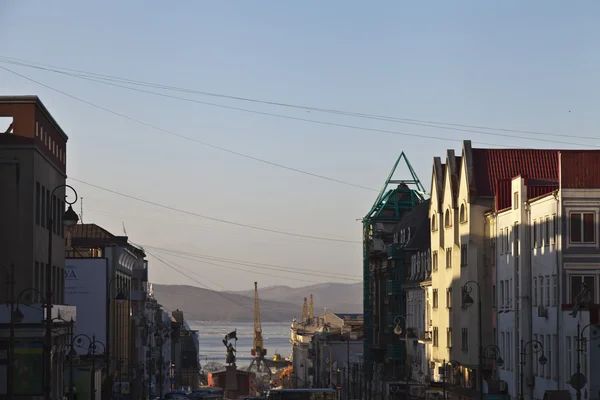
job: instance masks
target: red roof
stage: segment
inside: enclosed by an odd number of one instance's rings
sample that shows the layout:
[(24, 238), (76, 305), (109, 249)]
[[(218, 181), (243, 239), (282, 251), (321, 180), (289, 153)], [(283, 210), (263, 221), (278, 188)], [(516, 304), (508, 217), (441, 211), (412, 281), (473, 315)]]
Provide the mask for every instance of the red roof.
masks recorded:
[(600, 188), (600, 150), (567, 150), (560, 152), (560, 169), (561, 187), (569, 189), (593, 189)]
[(499, 180), (511, 179), (519, 175), (532, 176), (543, 180), (558, 181), (559, 176), (558, 159), (559, 150), (509, 149), (473, 149), (472, 151), (472, 167), (474, 184), (477, 192), (477, 196), (490, 197), (495, 195)]
[[(513, 198), (512, 189), (512, 179), (502, 179), (497, 181), (497, 185), (495, 197), (495, 209), (498, 211), (512, 207)], [(527, 199), (521, 199), (522, 201), (534, 199), (541, 196), (546, 195), (551, 193), (559, 188), (557, 182), (548, 182), (535, 179), (529, 179), (525, 178), (525, 184), (527, 187)]]

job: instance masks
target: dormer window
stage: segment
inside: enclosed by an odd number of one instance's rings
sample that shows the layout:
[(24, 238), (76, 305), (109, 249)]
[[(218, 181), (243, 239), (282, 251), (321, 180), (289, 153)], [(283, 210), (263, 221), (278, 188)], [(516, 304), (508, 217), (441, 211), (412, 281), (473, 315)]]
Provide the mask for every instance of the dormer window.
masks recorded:
[(437, 230), (436, 221), (436, 216), (434, 213), (431, 217), (431, 231), (435, 231)]
[(446, 210), (444, 218), (444, 223), (445, 227), (450, 227), (452, 226), (451, 215), (449, 208), (448, 210)]

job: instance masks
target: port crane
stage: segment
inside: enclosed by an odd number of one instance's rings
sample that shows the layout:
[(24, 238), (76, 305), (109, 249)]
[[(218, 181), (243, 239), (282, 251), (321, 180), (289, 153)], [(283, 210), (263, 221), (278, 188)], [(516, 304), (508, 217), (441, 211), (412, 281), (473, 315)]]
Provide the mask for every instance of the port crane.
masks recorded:
[(260, 312), (257, 282), (254, 282), (254, 328), (253, 347), (250, 354), (254, 357), (250, 365), (247, 369), (248, 371), (265, 372), (271, 377), (272, 373), (265, 359), (268, 350), (264, 348)]

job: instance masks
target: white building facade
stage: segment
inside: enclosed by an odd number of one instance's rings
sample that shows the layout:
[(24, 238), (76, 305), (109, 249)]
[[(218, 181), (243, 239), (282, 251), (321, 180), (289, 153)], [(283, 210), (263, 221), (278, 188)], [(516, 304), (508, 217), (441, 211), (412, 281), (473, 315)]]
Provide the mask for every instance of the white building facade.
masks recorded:
[[(558, 184), (538, 184), (521, 177), (517, 177), (504, 183), (496, 202), (499, 209), (496, 214), (496, 280), (495, 285), (497, 317), (497, 343), (505, 363), (498, 368), (498, 378), (507, 383), (508, 395), (516, 397), (520, 394), (520, 368), (524, 368), (523, 396), (541, 400), (547, 390), (558, 390), (557, 382), (559, 369), (558, 282)], [(546, 358), (545, 363), (539, 361), (542, 355)]]
[(520, 367), (524, 373), (523, 394), (525, 398), (541, 400), (554, 391), (570, 394), (571, 399), (577, 399), (576, 391), (571, 384), (571, 377), (579, 370), (586, 378), (581, 390), (581, 398), (598, 399), (600, 391), (600, 321), (598, 309), (600, 288), (600, 178), (595, 177), (594, 171), (600, 167), (600, 151), (557, 151), (555, 159), (558, 179), (554, 182), (515, 177), (496, 196), (496, 211), (488, 214), (489, 226), (495, 226), (496, 256), (495, 306), (497, 311), (497, 342), (505, 363), (498, 370), (498, 378), (507, 383), (508, 393), (512, 398), (520, 395)]

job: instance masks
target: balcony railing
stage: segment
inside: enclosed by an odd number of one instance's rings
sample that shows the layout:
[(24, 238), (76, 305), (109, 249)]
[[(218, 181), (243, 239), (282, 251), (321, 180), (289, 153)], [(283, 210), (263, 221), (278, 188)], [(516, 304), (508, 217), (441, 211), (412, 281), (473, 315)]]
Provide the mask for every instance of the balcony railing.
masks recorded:
[(402, 292), (402, 283), (398, 281), (391, 280), (387, 280), (387, 292), (388, 296), (396, 295), (400, 295)]
[(431, 331), (423, 331), (419, 333), (419, 342), (430, 342), (432, 339)]
[(403, 258), (403, 251), (401, 245), (397, 243), (394, 243), (387, 246), (387, 253), (388, 259), (399, 259)]

